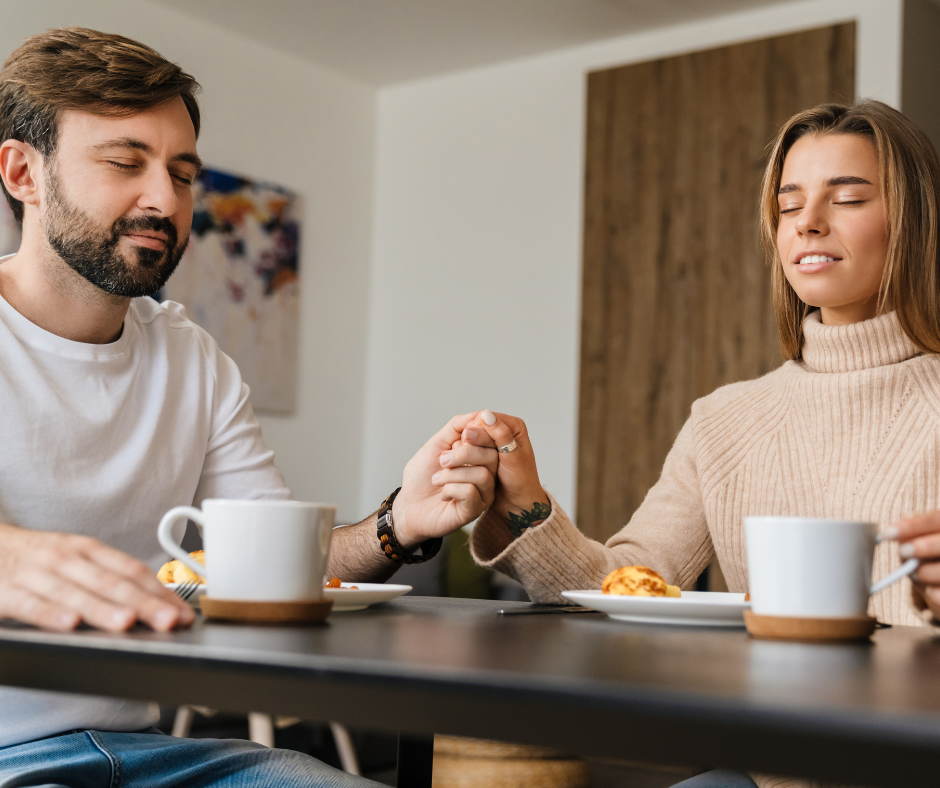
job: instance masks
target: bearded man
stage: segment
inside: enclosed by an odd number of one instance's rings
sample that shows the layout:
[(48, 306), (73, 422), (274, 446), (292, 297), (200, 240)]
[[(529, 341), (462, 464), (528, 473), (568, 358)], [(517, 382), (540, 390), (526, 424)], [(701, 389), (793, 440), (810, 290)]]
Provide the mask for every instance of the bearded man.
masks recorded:
[[(24, 231), (20, 251), (0, 261), (0, 616), (52, 629), (69, 630), (82, 623), (118, 632), (140, 622), (162, 632), (192, 623), (193, 611), (156, 581), (153, 571), (165, 558), (156, 540), (156, 522), (169, 508), (210, 498), (285, 499), (291, 496), (265, 445), (236, 365), (175, 305), (142, 297), (159, 290), (178, 264), (188, 241), (192, 217), (192, 184), (202, 165), (195, 148), (200, 124), (195, 79), (145, 45), (122, 37), (70, 27), (32, 37), (7, 59), (0, 74), (0, 169), (5, 195)], [(158, 717), (154, 704), (0, 687), (0, 785), (59, 785), (340, 786), (369, 784), (304, 756), (241, 742), (179, 740), (149, 729)], [(381, 548), (375, 515), (334, 535), (330, 572), (351, 580), (385, 580), (404, 557), (432, 555), (440, 536), (476, 518), (493, 500), (496, 451), (476, 448), (460, 478), (440, 489), (430, 479), (472, 416), (455, 418), (422, 448), (405, 469), (403, 488), (381, 526), (398, 548), (391, 558)]]

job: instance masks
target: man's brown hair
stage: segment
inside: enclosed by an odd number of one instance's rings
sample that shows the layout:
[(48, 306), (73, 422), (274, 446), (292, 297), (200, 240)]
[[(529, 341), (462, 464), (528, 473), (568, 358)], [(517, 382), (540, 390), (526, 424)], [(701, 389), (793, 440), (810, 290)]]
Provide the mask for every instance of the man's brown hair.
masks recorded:
[(902, 113), (879, 101), (863, 100), (853, 105), (824, 104), (797, 114), (784, 123), (771, 147), (770, 159), (764, 174), (761, 198), (761, 230), (767, 258), (772, 267), (774, 304), (782, 352), (786, 359), (801, 359), (803, 338), (803, 320), (813, 308), (802, 301), (787, 281), (776, 245), (776, 236), (780, 218), (778, 198), (784, 160), (795, 142), (806, 135), (857, 135), (869, 139), (875, 147), (879, 164), (880, 186), (885, 206), (887, 233), (887, 256), (878, 296), (878, 312), (890, 307), (895, 310), (905, 334), (923, 351), (940, 354), (940, 159), (930, 139)]
[[(125, 37), (84, 28), (71, 27), (54, 29), (27, 39), (7, 59), (0, 71), (0, 142), (11, 139), (29, 144), (45, 157), (51, 156), (56, 149), (59, 116), (62, 111), (77, 110), (105, 116), (124, 117), (161, 105), (179, 96), (187, 107), (197, 138), (200, 130), (200, 113), (195, 95), (201, 87), (193, 77), (146, 45)], [(4, 183), (3, 191), (17, 221), (22, 222), (23, 204), (10, 196)]]

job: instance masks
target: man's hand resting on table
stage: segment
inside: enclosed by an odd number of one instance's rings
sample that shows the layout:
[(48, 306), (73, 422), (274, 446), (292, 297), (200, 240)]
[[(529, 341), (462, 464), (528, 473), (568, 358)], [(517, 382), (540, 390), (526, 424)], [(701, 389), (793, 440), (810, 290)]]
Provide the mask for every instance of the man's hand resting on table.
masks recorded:
[(145, 564), (90, 537), (57, 533), (37, 532), (0, 524), (0, 618), (11, 618), (50, 630), (69, 631), (82, 622), (104, 630), (125, 631), (139, 620), (160, 632), (189, 625), (195, 620), (192, 608), (163, 586)]
[(405, 467), (402, 488), (394, 502), (392, 512), (396, 537), (404, 549), (411, 549), (427, 539), (445, 535), (476, 519), (493, 503), (497, 465), (497, 451), (491, 446), (462, 445), (461, 433), (478, 414), (472, 413), (455, 417), (420, 449)]

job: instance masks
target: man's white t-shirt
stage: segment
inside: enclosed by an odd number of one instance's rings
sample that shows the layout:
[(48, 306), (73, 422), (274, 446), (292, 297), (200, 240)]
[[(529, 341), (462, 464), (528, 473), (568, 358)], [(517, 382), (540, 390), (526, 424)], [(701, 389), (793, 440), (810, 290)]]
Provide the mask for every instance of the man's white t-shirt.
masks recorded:
[[(290, 494), (264, 443), (238, 368), (207, 333), (189, 320), (180, 304), (144, 298), (132, 300), (120, 339), (106, 346), (78, 343), (50, 334), (26, 319), (0, 298), (0, 521), (30, 529), (90, 535), (143, 561), (156, 570), (167, 558), (157, 541), (156, 529), (161, 516), (174, 505), (196, 505), (206, 498), (290, 498)], [(154, 724), (158, 714), (155, 704), (0, 687), (0, 747), (28, 741), (72, 729), (139, 730)]]

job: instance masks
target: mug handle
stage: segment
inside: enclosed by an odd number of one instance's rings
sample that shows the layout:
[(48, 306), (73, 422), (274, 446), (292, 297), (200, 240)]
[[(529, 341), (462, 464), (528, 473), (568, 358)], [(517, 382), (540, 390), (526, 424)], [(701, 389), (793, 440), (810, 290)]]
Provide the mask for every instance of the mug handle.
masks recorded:
[[(899, 569), (883, 578), (871, 586), (869, 595), (873, 595), (883, 590), (889, 586), (916, 571), (920, 565), (920, 560), (916, 558), (911, 558), (902, 565)], [(876, 539), (876, 544), (886, 541), (880, 533)]]
[(177, 520), (185, 517), (194, 521), (201, 527), (206, 527), (202, 510), (189, 506), (178, 506), (168, 511), (162, 518), (158, 527), (158, 539), (161, 545), (170, 555), (179, 560), (194, 572), (209, 581), (206, 567), (193, 559), (174, 540), (171, 533), (171, 528)]

